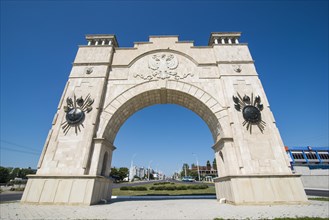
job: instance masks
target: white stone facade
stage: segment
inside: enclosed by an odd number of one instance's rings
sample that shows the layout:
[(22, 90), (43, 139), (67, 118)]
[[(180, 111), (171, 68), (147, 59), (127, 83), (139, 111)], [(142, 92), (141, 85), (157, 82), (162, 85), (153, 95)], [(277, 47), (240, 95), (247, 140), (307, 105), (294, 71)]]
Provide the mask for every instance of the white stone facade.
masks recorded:
[[(247, 45), (239, 43), (240, 33), (212, 33), (208, 46), (197, 47), (191, 42), (180, 42), (177, 36), (150, 36), (149, 42), (136, 42), (133, 48), (120, 48), (114, 35), (87, 35), (88, 46), (80, 46), (75, 59), (69, 79), (63, 93), (39, 162), (37, 174), (31, 177), (21, 202), (45, 203), (94, 204), (103, 199), (109, 199), (111, 195), (108, 176), (110, 171), (114, 140), (119, 129), (126, 120), (137, 111), (150, 105), (171, 103), (183, 106), (195, 112), (206, 122), (213, 136), (215, 155), (220, 176), (215, 180), (217, 199), (224, 198), (229, 202), (236, 204), (298, 203), (307, 201), (299, 176), (292, 174), (282, 141)], [(251, 125), (252, 131), (243, 126), (244, 120), (242, 113), (236, 110), (232, 98), (238, 94), (252, 96), (259, 96), (264, 107), (261, 113), (261, 118), (266, 124), (263, 131), (255, 125)], [(78, 97), (91, 97), (94, 101), (90, 112), (85, 112), (85, 117), (78, 129), (74, 126), (65, 133), (62, 128), (67, 119), (67, 114), (64, 110), (67, 103), (67, 98)]]

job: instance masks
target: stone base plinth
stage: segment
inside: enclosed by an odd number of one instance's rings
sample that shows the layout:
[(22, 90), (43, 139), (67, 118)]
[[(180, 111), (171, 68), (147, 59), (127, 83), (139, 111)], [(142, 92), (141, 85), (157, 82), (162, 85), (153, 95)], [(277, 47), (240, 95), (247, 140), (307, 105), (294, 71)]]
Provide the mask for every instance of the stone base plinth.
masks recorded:
[(86, 175), (78, 176), (59, 176), (29, 175), (27, 184), (21, 200), (21, 202), (25, 203), (48, 204), (57, 204), (80, 205), (90, 205), (99, 203), (103, 199), (109, 201), (112, 193), (111, 188), (112, 181), (106, 177), (100, 176), (90, 176)]
[(287, 174), (289, 175), (242, 175), (221, 177), (214, 179), (216, 190), (216, 195), (218, 200), (225, 198), (226, 202), (229, 203), (239, 205), (253, 204), (260, 205), (265, 204), (298, 204), (307, 203), (307, 198), (299, 175)]

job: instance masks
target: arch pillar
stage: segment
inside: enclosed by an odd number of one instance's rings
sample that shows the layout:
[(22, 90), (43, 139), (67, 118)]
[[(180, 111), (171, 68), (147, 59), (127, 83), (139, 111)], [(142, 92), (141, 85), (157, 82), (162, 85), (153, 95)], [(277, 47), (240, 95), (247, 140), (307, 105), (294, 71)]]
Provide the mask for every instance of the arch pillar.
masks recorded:
[(113, 182), (109, 177), (113, 152), (116, 148), (108, 141), (104, 138), (94, 138), (91, 151), (92, 153), (89, 163), (89, 175), (28, 175), (29, 180), (27, 184), (26, 189), (20, 202), (31, 203), (54, 204), (66, 204), (75, 205), (79, 204), (90, 205), (95, 204), (104, 199), (108, 201), (111, 199), (112, 191), (111, 186)]
[(243, 159), (238, 147), (235, 143), (233, 138), (229, 137), (225, 137), (216, 142), (212, 148), (215, 152), (215, 156), (217, 163), (217, 169), (220, 177), (214, 179), (216, 191), (216, 196), (219, 201), (223, 199), (228, 203), (239, 205), (240, 204), (274, 204), (291, 203), (289, 204), (300, 203), (303, 201), (307, 201), (305, 194), (301, 193), (304, 189), (300, 179), (300, 175), (288, 173), (247, 173), (243, 171), (248, 165), (247, 163), (243, 164)]
[(107, 161), (105, 164), (105, 168), (104, 175), (101, 176), (109, 176), (110, 172), (112, 157), (113, 152), (116, 148), (115, 146), (106, 139), (104, 138), (94, 138), (93, 148), (92, 153), (93, 151), (91, 158), (89, 162), (89, 174), (92, 175), (101, 175), (102, 173), (104, 161), (104, 156), (106, 153), (108, 154)]

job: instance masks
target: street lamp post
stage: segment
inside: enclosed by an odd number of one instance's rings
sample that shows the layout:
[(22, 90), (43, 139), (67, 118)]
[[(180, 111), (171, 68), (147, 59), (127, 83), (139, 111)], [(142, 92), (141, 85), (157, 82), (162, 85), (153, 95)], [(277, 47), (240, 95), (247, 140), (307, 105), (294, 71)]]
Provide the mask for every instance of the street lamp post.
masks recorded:
[(197, 155), (193, 153), (193, 154), (196, 158), (197, 165), (198, 179), (200, 182), (200, 178), (199, 165)]
[(184, 164), (185, 178), (187, 175), (187, 169), (186, 171), (187, 166)]
[(152, 159), (149, 163), (148, 170), (148, 182), (150, 179), (150, 169), (152, 161)]
[(129, 181), (132, 182), (133, 178), (133, 159), (135, 158), (136, 154), (135, 154), (132, 156), (130, 169), (129, 174)]

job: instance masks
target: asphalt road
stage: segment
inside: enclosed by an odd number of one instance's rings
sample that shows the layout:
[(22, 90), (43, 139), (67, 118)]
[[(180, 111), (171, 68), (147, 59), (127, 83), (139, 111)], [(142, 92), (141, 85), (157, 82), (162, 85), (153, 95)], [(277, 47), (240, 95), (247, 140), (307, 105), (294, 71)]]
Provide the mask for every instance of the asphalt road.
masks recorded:
[(310, 196), (318, 196), (325, 197), (329, 197), (329, 190), (323, 191), (325, 190), (317, 190), (305, 189), (306, 194)]
[[(5, 202), (20, 200), (23, 192), (6, 192), (0, 194), (0, 203)], [(309, 196), (314, 196), (329, 197), (329, 190), (315, 190), (305, 189), (306, 194)], [(150, 183), (160, 182), (162, 181), (152, 181), (148, 182), (143, 182), (129, 183), (113, 184), (113, 188), (119, 188), (123, 186), (135, 186), (142, 185)], [(193, 182), (191, 183), (186, 183), (189, 184), (198, 184), (198, 182)], [(180, 182), (181, 184), (181, 181), (172, 181), (175, 182)]]
[(0, 196), (0, 203), (5, 202), (19, 200), (21, 199), (23, 192), (10, 192), (6, 193), (1, 193)]

